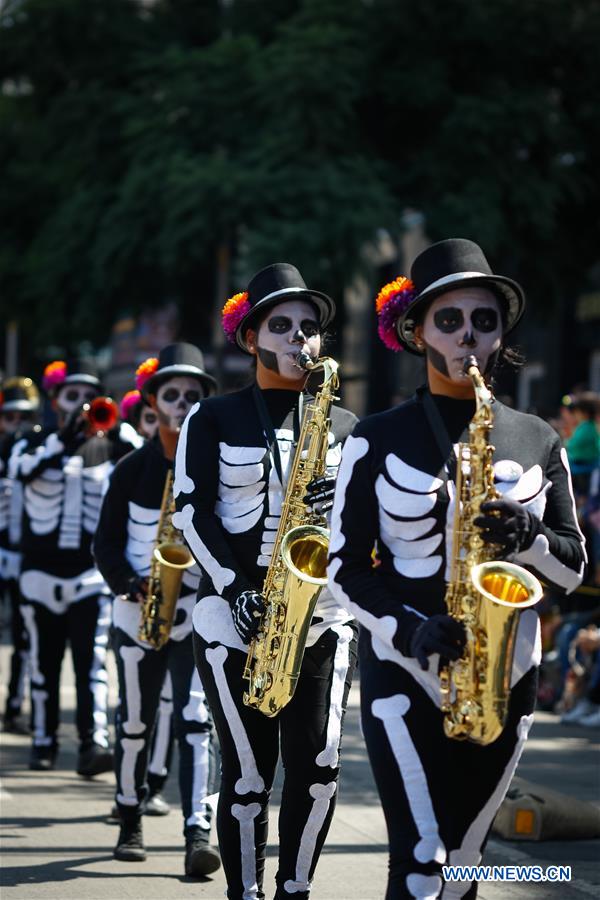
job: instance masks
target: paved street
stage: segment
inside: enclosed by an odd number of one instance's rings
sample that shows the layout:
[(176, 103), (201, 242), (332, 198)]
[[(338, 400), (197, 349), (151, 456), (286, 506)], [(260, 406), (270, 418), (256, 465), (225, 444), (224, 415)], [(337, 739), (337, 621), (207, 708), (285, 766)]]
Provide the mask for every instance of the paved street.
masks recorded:
[[(62, 746), (56, 770), (47, 774), (27, 770), (29, 740), (20, 736), (2, 735), (2, 900), (37, 900), (44, 897), (60, 900), (139, 900), (193, 898), (220, 900), (226, 888), (222, 872), (202, 883), (183, 876), (183, 843), (175, 777), (171, 777), (166, 793), (174, 808), (168, 817), (145, 819), (145, 836), (149, 857), (146, 863), (117, 863), (111, 858), (118, 827), (105, 821), (112, 804), (113, 786), (109, 773), (87, 782), (75, 774), (74, 697), (70, 659), (64, 669)], [(313, 900), (380, 900), (384, 897), (387, 865), (385, 829), (358, 726), (358, 689), (355, 685), (347, 721), (342, 782), (336, 816), (315, 878)], [(598, 758), (600, 733), (561, 727), (553, 715), (538, 714), (519, 772), (521, 777), (583, 799), (599, 799)], [(595, 859), (600, 857), (600, 841), (509, 843), (493, 838), (483, 862), (491, 864), (572, 865), (573, 881), (569, 884), (544, 885), (507, 883), (482, 885), (478, 895), (485, 900), (524, 900), (531, 897), (577, 900), (600, 895), (600, 873)], [(277, 809), (274, 805), (266, 882), (268, 898), (272, 889), (276, 859)], [(6, 679), (7, 647), (0, 647), (0, 674), (3, 692)], [(115, 671), (111, 659), (111, 697), (114, 704)]]

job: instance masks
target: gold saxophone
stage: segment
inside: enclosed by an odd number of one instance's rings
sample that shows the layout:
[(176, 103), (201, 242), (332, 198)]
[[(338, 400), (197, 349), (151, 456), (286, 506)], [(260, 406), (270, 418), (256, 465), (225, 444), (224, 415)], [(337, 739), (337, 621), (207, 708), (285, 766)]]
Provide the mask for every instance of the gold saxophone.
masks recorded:
[(304, 413), (298, 441), (290, 471), (271, 560), (262, 589), (265, 605), (257, 637), (250, 642), (244, 674), (249, 683), (242, 702), (270, 717), (277, 715), (293, 696), (299, 676), (309, 628), (318, 596), (327, 581), (326, 573), (329, 538), (325, 516), (308, 512), (303, 500), (309, 482), (325, 473), (330, 423), (329, 411), (339, 385), (337, 361), (325, 356), (314, 364), (306, 354), (299, 354), (298, 364), (307, 369), (323, 368), (324, 372), (323, 384)]
[(512, 668), (519, 611), (537, 603), (542, 595), (542, 587), (538, 579), (521, 566), (497, 559), (501, 551), (499, 546), (485, 543), (473, 521), (479, 515), (482, 503), (502, 497), (494, 486), (492, 460), (494, 448), (488, 441), (493, 425), (492, 394), (485, 384), (474, 356), (465, 359), (464, 370), (472, 380), (476, 399), (476, 410), (469, 427), (469, 441), (458, 445), (451, 573), (445, 597), (448, 613), (464, 625), (467, 638), (463, 656), (440, 670), (441, 692), (445, 734), (450, 738), (465, 739), (484, 745), (492, 743), (502, 732), (507, 716)]
[(137, 638), (158, 650), (168, 641), (174, 618), (184, 570), (194, 564), (193, 556), (183, 542), (181, 532), (172, 525), (172, 517), (175, 511), (173, 492), (173, 471), (170, 467), (165, 482), (160, 511), (156, 545), (153, 552), (146, 596), (142, 609), (142, 616)]

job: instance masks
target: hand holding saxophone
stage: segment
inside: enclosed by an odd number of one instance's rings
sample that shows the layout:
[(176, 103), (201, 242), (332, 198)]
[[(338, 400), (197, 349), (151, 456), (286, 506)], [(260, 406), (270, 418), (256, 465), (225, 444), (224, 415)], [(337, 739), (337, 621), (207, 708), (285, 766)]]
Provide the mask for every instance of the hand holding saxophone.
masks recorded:
[(237, 633), (245, 644), (249, 643), (251, 639), (257, 635), (259, 629), (262, 613), (263, 615), (265, 601), (262, 594), (253, 590), (245, 590), (233, 602), (231, 608), (233, 623)]
[(481, 536), (486, 543), (498, 544), (503, 547), (506, 555), (512, 554), (527, 549), (532, 543), (536, 533), (536, 519), (520, 502), (507, 498), (483, 502), (480, 510), (485, 514), (474, 519), (474, 525), (481, 529)]
[(136, 575), (129, 579), (129, 588), (125, 598), (131, 602), (142, 604), (145, 602), (148, 589), (148, 579), (137, 575)]
[(417, 659), (422, 669), (427, 670), (429, 663), (428, 657), (437, 652), (443, 660), (455, 661), (461, 657), (466, 643), (466, 634), (462, 624), (451, 616), (444, 614), (439, 614), (430, 617), (417, 626), (410, 640), (409, 648), (411, 656)]
[(308, 506), (311, 512), (321, 515), (327, 512), (332, 508), (335, 489), (336, 479), (328, 476), (314, 478), (306, 487), (306, 493), (303, 499), (304, 503)]

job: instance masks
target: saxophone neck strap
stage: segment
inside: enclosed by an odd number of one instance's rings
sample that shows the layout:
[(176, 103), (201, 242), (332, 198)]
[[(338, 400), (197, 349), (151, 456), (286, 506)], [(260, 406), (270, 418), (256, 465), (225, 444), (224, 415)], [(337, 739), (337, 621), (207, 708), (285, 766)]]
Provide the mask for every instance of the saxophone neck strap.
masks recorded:
[(423, 406), (428, 423), (442, 457), (444, 463), (448, 463), (450, 468), (455, 461), (455, 457), (453, 444), (443, 419), (437, 406), (427, 386), (423, 386), (417, 389), (417, 395)]
[[(283, 474), (280, 450), (272, 420), (263, 394), (256, 383), (253, 388), (253, 397), (267, 446), (281, 486), (284, 486)], [(296, 445), (299, 438), (302, 421), (304, 397), (301, 391), (298, 396), (298, 401), (293, 410), (293, 421), (294, 445)]]

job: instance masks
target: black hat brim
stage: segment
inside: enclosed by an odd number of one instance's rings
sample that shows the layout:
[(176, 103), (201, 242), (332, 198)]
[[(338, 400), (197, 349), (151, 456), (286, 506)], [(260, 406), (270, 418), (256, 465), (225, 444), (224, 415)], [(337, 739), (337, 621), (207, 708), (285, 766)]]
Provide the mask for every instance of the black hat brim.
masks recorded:
[(146, 380), (141, 389), (141, 393), (144, 400), (147, 400), (148, 394), (156, 394), (161, 384), (165, 381), (178, 376), (187, 376), (192, 377), (201, 382), (206, 390), (207, 395), (214, 393), (217, 388), (217, 382), (215, 378), (197, 367), (191, 365), (179, 364), (175, 364), (158, 370)]
[(69, 375), (60, 383), (55, 386), (57, 390), (68, 384), (87, 384), (101, 389), (101, 383), (98, 377), (82, 373), (76, 373)]
[(525, 295), (520, 285), (508, 277), (502, 276), (472, 273), (455, 273), (431, 284), (416, 297), (396, 322), (398, 337), (404, 348), (410, 352), (422, 356), (424, 351), (416, 346), (414, 339), (414, 327), (421, 320), (428, 304), (442, 294), (461, 287), (476, 286), (486, 287), (493, 292), (504, 305), (505, 311), (503, 334), (507, 334), (515, 328), (523, 314), (525, 306)]
[(251, 325), (252, 321), (257, 314), (287, 300), (300, 299), (308, 300), (316, 306), (319, 316), (320, 329), (325, 329), (334, 318), (336, 310), (335, 301), (324, 293), (304, 288), (285, 288), (268, 295), (256, 303), (240, 322), (236, 330), (236, 342), (240, 349), (247, 353), (249, 352), (245, 340), (245, 332)]

